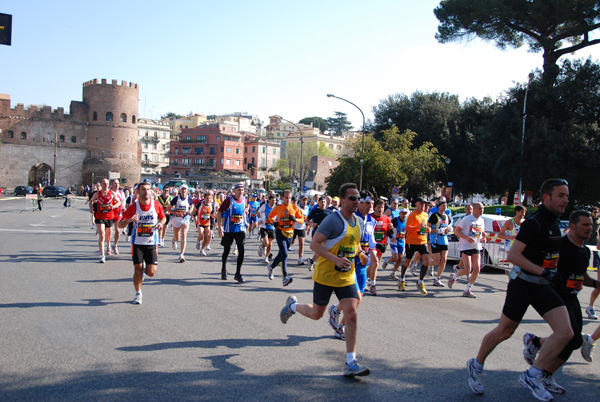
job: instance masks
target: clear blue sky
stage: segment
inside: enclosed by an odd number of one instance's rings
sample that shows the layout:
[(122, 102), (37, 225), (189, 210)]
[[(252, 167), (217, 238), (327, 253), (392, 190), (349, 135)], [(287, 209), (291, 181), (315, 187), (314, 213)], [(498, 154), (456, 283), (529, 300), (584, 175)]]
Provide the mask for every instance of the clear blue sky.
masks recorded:
[[(13, 15), (12, 47), (0, 46), (0, 93), (10, 94), (12, 103), (43, 104), (67, 109), (71, 100), (81, 100), (83, 82), (95, 78), (125, 80), (140, 84), (139, 117), (157, 118), (168, 112), (218, 114), (242, 111), (257, 115), (264, 120), (275, 113), (293, 121), (310, 116), (330, 117), (336, 111), (346, 112), (355, 127), (362, 126), (360, 113), (349, 104), (326, 96), (328, 92), (350, 100), (361, 107), (368, 119), (374, 106), (390, 94), (440, 91), (458, 95), (464, 100), (471, 97), (498, 96), (515, 82), (525, 82), (530, 71), (542, 66), (541, 54), (528, 53), (526, 49), (501, 51), (489, 43), (475, 40), (468, 43), (438, 44), (434, 37), (438, 23), (432, 11), (440, 1), (389, 0), (303, 1), (160, 1), (151, 0), (53, 1), (2, 1), (0, 11)], [(576, 56), (600, 59), (600, 46), (579, 51)]]

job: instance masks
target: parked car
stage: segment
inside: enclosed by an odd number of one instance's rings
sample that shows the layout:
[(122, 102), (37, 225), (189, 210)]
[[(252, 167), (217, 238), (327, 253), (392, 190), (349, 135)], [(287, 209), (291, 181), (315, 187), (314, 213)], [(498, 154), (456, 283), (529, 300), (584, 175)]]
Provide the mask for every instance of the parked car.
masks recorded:
[(67, 190), (63, 187), (57, 186), (47, 186), (42, 190), (42, 195), (45, 197), (57, 197), (64, 196)]
[[(483, 249), (481, 257), (481, 266), (503, 269), (511, 269), (513, 265), (508, 262), (506, 256), (505, 241), (495, 236), (501, 229), (504, 224), (510, 217), (500, 215), (488, 214), (481, 214), (484, 221), (484, 229), (488, 237), (487, 242), (483, 245)], [(458, 237), (453, 233), (448, 236), (449, 245), (448, 246), (448, 259), (460, 260), (460, 252), (458, 248)], [(452, 225), (456, 226), (465, 215), (464, 213), (459, 213), (454, 215)]]
[(33, 192), (33, 188), (29, 186), (16, 186), (14, 190), (14, 195), (17, 196), (23, 195), (24, 196), (27, 194), (32, 194)]

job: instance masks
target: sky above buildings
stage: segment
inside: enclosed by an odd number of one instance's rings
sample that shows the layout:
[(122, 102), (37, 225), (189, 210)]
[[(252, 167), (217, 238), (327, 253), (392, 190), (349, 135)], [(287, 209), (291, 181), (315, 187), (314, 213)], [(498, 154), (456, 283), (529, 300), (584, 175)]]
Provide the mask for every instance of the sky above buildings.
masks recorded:
[[(68, 107), (71, 100), (82, 100), (82, 83), (93, 78), (134, 82), (140, 85), (139, 118), (157, 118), (169, 112), (215, 114), (247, 112), (268, 121), (268, 116), (276, 114), (293, 121), (310, 116), (330, 117), (337, 111), (345, 112), (356, 128), (362, 127), (362, 116), (353, 106), (325, 95), (331, 93), (351, 101), (362, 109), (367, 119), (372, 118), (372, 108), (391, 94), (440, 91), (459, 95), (462, 102), (469, 98), (498, 97), (516, 82), (526, 82), (529, 72), (542, 66), (541, 54), (527, 52), (527, 48), (499, 50), (491, 43), (476, 39), (466, 43), (439, 44), (435, 39), (438, 23), (433, 13), (437, 0), (365, 0), (287, 2), (266, 0), (246, 1), (173, 0), (168, 2), (151, 0), (55, 1), (0, 1), (0, 12), (13, 15), (12, 47), (0, 46), (0, 93), (10, 94), (13, 108), (17, 103)], [(574, 57), (600, 60), (600, 45), (577, 52)]]

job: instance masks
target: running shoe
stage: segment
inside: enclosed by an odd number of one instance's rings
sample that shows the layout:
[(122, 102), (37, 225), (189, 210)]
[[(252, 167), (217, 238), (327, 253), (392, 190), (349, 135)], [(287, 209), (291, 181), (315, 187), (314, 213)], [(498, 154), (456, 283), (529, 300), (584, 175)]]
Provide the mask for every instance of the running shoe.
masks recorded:
[(273, 259), (273, 255), (271, 252), (268, 256), (269, 259)]
[(284, 288), (293, 282), (293, 278), (288, 276), (286, 277), (284, 277), (282, 281)]
[(416, 285), (419, 287), (421, 294), (426, 295), (428, 294), (427, 290), (425, 288), (425, 284), (423, 283), (419, 284)]
[(387, 257), (382, 263), (382, 270), (385, 270), (387, 268), (389, 261), (389, 260)]
[(132, 302), (134, 304), (142, 304), (142, 294), (137, 292)]
[(550, 374), (543, 373), (542, 376), (541, 381), (547, 391), (558, 394), (564, 394), (566, 393), (566, 389), (562, 386), (557, 383), (556, 382), (553, 378), (554, 377)]
[(434, 278), (433, 282), (433, 286), (440, 287), (444, 287), (444, 285), (439, 278)]
[(525, 361), (532, 366), (540, 349), (533, 344), (533, 340), (535, 337), (535, 335), (531, 333), (524, 333), (523, 340), (524, 346), (523, 354)]
[(400, 280), (398, 284), (398, 286), (399, 290), (404, 291), (406, 290), (405, 283), (405, 281), (404, 280)]
[(117, 246), (115, 246), (117, 245), (113, 246), (113, 251), (115, 255), (119, 255), (119, 252)]
[(200, 255), (205, 256), (207, 255), (204, 249), (201, 249), (200, 251)]
[(394, 272), (390, 273), (389, 278), (393, 280), (397, 280), (399, 279), (396, 274), (397, 273)]
[(370, 370), (366, 367), (359, 365), (356, 359), (349, 363), (351, 364), (346, 363), (346, 367), (343, 374), (345, 377), (366, 376), (370, 374)]
[(102, 255), (101, 254), (99, 262), (101, 263), (105, 263), (105, 257), (106, 256)]
[(465, 290), (462, 296), (468, 298), (477, 298), (477, 296), (469, 290)]
[(109, 256), (111, 255), (111, 248), (110, 246), (106, 248), (106, 250), (105, 254)]
[(270, 262), (268, 258), (269, 257), (265, 257), (263, 262), (267, 264), (271, 263)]
[[(268, 267), (268, 278), (271, 280), (275, 279), (274, 278), (274, 269), (270, 264)], [(268, 259), (267, 261), (265, 257), (266, 262), (268, 262)]]
[(173, 250), (177, 250), (177, 243), (173, 241), (172, 242), (172, 248)]
[(309, 271), (313, 271), (313, 270), (315, 266), (315, 262), (312, 258), (308, 258), (309, 268), (308, 266)]
[(377, 296), (377, 294), (376, 285), (372, 285), (369, 290), (369, 294), (373, 296)]
[(413, 264), (412, 263), (409, 267), (410, 272), (412, 276), (416, 276), (418, 275)]
[(258, 256), (261, 257), (263, 256), (263, 252), (264, 252), (262, 245), (259, 245), (258, 248)]
[(428, 275), (430, 276), (434, 276), (433, 270), (433, 266), (429, 266), (428, 269)]
[(595, 312), (595, 310), (593, 306), (589, 306), (587, 307), (586, 308), (586, 314), (588, 315), (588, 319), (597, 320), (598, 318), (598, 317)]
[(533, 396), (537, 399), (541, 401), (549, 401), (554, 400), (552, 396), (545, 388), (541, 377), (539, 378), (531, 377), (526, 369), (519, 377), (518, 380), (521, 385), (530, 390)]
[(241, 274), (235, 274), (234, 276), (234, 280), (238, 282), (239, 283), (245, 283), (245, 282)]
[(299, 259), (298, 261), (298, 265), (305, 265), (305, 263), (303, 259)]
[(451, 290), (453, 286), (456, 281), (456, 277), (455, 279), (454, 275), (451, 275), (447, 283), (447, 285)]
[(196, 245), (196, 249), (199, 250), (201, 249), (201, 244), (200, 240), (197, 240)]
[(590, 335), (584, 334), (583, 337), (583, 344), (581, 348), (581, 354), (585, 361), (590, 362), (592, 362), (592, 351), (595, 345), (595, 343), (591, 337)]
[(334, 336), (337, 340), (338, 339), (345, 341), (345, 334), (344, 330), (345, 326), (344, 324), (340, 324), (339, 328), (335, 330), (334, 331)]
[(234, 250), (233, 250), (232, 254), (235, 256), (239, 255), (238, 254), (238, 250), (236, 249)]
[(283, 324), (286, 324), (289, 319), (294, 313), (291, 308), (291, 304), (297, 303), (297, 299), (296, 297), (292, 295), (287, 298), (285, 306), (283, 308), (280, 313), (280, 319)]
[(329, 315), (329, 323), (333, 330), (336, 331), (339, 329), (340, 323), (340, 312), (335, 305), (331, 305), (328, 309)]
[(484, 394), (484, 387), (481, 380), (481, 377), (483, 373), (482, 371), (476, 368), (474, 364), (476, 359), (473, 358), (467, 361), (467, 368), (469, 375), (468, 382), (470, 387), (475, 394), (480, 395)]
[(227, 280), (227, 271), (224, 269), (222, 269), (221, 272), (221, 279), (223, 280)]
[(185, 258), (184, 256), (180, 256), (179, 261), (179, 263), (183, 263), (185, 262)]
[(211, 250), (210, 245), (209, 243), (206, 247), (207, 248), (205, 249), (210, 251)]
[(126, 241), (129, 242), (131, 241), (131, 236), (127, 235), (126, 237)]

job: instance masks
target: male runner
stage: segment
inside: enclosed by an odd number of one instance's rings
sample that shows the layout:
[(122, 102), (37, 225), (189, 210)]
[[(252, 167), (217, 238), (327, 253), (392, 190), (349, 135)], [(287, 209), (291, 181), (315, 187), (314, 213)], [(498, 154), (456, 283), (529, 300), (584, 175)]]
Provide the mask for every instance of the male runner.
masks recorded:
[(498, 238), (505, 240), (505, 249), (507, 253), (510, 249), (523, 221), (524, 221), (527, 210), (524, 206), (518, 204), (515, 208), (515, 216), (504, 223), (501, 229), (497, 234)]
[[(382, 269), (385, 270), (390, 262), (395, 265), (395, 262), (403, 255), (398, 256), (398, 249), (397, 240), (395, 236), (389, 237), (389, 243), (392, 256), (383, 260), (382, 265)], [(392, 221), (400, 215), (399, 202), (397, 198), (393, 198), (390, 202), (390, 206), (385, 210), (384, 214)]]
[(105, 263), (105, 253), (104, 242), (107, 241), (106, 255), (110, 255), (111, 251), (110, 245), (112, 234), (112, 227), (114, 223), (114, 210), (120, 208), (120, 202), (119, 197), (112, 193), (109, 187), (109, 179), (103, 179), (101, 183), (101, 187), (99, 191), (95, 193), (90, 200), (89, 206), (91, 213), (94, 213), (94, 206), (96, 203), (95, 221), (98, 237), (98, 244), (100, 252), (100, 263)]
[(399, 212), (399, 216), (392, 219), (393, 232), (393, 236), (396, 241), (396, 252), (398, 256), (397, 260), (394, 263), (393, 269), (390, 275), (390, 279), (398, 280), (399, 279), (396, 275), (396, 272), (403, 262), (403, 259), (405, 254), (406, 222), (409, 210), (405, 208), (401, 208)]
[(401, 271), (401, 275), (398, 286), (401, 291), (405, 291), (405, 278), (406, 272), (413, 258), (416, 254), (423, 259), (423, 264), (420, 270), (420, 276), (417, 284), (422, 294), (427, 296), (427, 292), (423, 281), (428, 269), (429, 263), (429, 253), (427, 247), (427, 234), (429, 230), (427, 226), (428, 215), (424, 210), (425, 205), (429, 205), (427, 201), (420, 197), (415, 198), (415, 205), (416, 209), (409, 215), (405, 226), (406, 232), (406, 256)]
[(474, 393), (483, 395), (484, 389), (481, 379), (485, 360), (498, 344), (511, 337), (522, 319), (528, 307), (532, 305), (541, 316), (552, 328), (553, 332), (546, 340), (532, 366), (519, 376), (519, 382), (531, 391), (535, 398), (545, 401), (553, 400), (552, 396), (545, 388), (542, 381), (542, 370), (550, 364), (574, 335), (570, 325), (568, 313), (563, 301), (551, 285), (563, 283), (560, 274), (556, 273), (561, 241), (559, 218), (568, 204), (569, 189), (567, 181), (562, 179), (548, 179), (542, 185), (540, 191), (542, 202), (536, 214), (524, 221), (516, 238), (508, 254), (508, 260), (514, 264), (507, 288), (506, 297), (499, 324), (483, 338), (477, 356), (468, 361), (469, 384)]
[(368, 368), (359, 365), (356, 359), (358, 294), (355, 282), (354, 265), (354, 257), (363, 252), (359, 245), (363, 226), (362, 220), (354, 214), (359, 205), (360, 195), (356, 183), (347, 183), (340, 187), (341, 210), (334, 212), (323, 221), (314, 235), (310, 248), (319, 256), (313, 277), (314, 283), (313, 298), (313, 303), (299, 304), (295, 296), (289, 296), (280, 314), (281, 321), (285, 324), (295, 312), (318, 321), (325, 314), (332, 293), (335, 292), (345, 316), (346, 326), (345, 334), (346, 350), (346, 367), (344, 373), (345, 377), (366, 376), (371, 372)]
[(258, 253), (259, 257), (264, 257), (264, 262), (269, 264), (269, 256), (271, 253), (273, 241), (275, 237), (274, 230), (274, 225), (267, 223), (267, 219), (270, 213), (275, 206), (275, 195), (269, 194), (268, 197), (268, 202), (264, 204), (259, 208), (258, 213), (259, 218), (258, 222), (260, 230), (260, 235), (262, 242), (258, 247)]
[(393, 229), (390, 218), (383, 214), (385, 206), (385, 202), (381, 199), (374, 202), (373, 213), (369, 214), (376, 222), (373, 235), (374, 246), (371, 250), (370, 257), (370, 264), (368, 270), (368, 275), (371, 280), (371, 285), (368, 293), (373, 296), (377, 296), (376, 286), (377, 270), (381, 258), (386, 249), (388, 238), (393, 235)]
[(454, 232), (459, 240), (459, 250), (461, 253), (461, 260), (463, 264), (463, 268), (451, 275), (448, 281), (448, 287), (452, 288), (454, 283), (459, 276), (470, 274), (466, 290), (463, 292), (463, 296), (469, 298), (476, 298), (475, 294), (471, 292), (472, 287), (475, 283), (481, 270), (481, 252), (483, 248), (483, 243), (485, 243), (486, 233), (484, 229), (485, 223), (481, 217), (484, 209), (483, 204), (478, 202), (473, 205), (473, 213), (461, 219), (454, 228)]
[[(593, 224), (592, 235), (590, 239), (585, 244), (595, 246), (597, 250), (600, 250), (600, 238), (598, 230), (600, 227), (600, 223), (599, 210), (597, 206), (594, 206), (591, 211)], [(596, 301), (600, 295), (600, 290), (596, 289), (593, 289), (590, 295), (589, 303), (586, 309), (586, 314), (588, 315), (588, 319), (597, 320), (598, 318), (595, 311), (594, 306)], [(600, 255), (599, 251), (593, 251), (593, 267), (597, 268), (597, 279), (600, 280)]]
[[(309, 214), (307, 218), (309, 223), (312, 227), (312, 235), (313, 237), (317, 229), (320, 224), (332, 211), (326, 208), (326, 197), (320, 197), (317, 205)], [(309, 271), (312, 271), (318, 256), (315, 253), (312, 258), (308, 258), (309, 267)]]
[(310, 211), (308, 204), (307, 206), (308, 197), (305, 195), (300, 197), (300, 204), (296, 206), (302, 213), (304, 218), (303, 222), (295, 222), (294, 227), (294, 234), (292, 240), (292, 244), (294, 244), (295, 239), (298, 238), (298, 265), (304, 265), (303, 255), (304, 251), (307, 225), (306, 227), (306, 221)]
[(204, 193), (204, 198), (195, 203), (192, 212), (192, 216), (194, 216), (196, 220), (196, 224), (198, 232), (197, 245), (197, 249), (199, 249), (202, 256), (206, 256), (205, 250), (212, 238), (211, 222), (216, 216), (216, 212), (214, 209), (214, 203), (212, 197), (212, 191), (208, 191)]
[(120, 237), (121, 232), (117, 226), (122, 217), (125, 210), (125, 196), (123, 192), (120, 188), (120, 184), (118, 179), (114, 179), (111, 183), (111, 189), (112, 193), (116, 195), (119, 199), (120, 203), (120, 207), (114, 210), (114, 219), (113, 219), (115, 226), (113, 246), (113, 251), (115, 255), (119, 255), (118, 244)]
[[(588, 264), (590, 259), (590, 250), (584, 243), (591, 237), (592, 229), (592, 221), (591, 214), (586, 211), (575, 211), (570, 214), (569, 221), (570, 232), (563, 237), (560, 248), (560, 254), (557, 271), (564, 281), (556, 289), (564, 302), (569, 314), (570, 322), (574, 335), (561, 352), (550, 363), (543, 367), (542, 382), (547, 391), (563, 395), (566, 389), (555, 382), (553, 375), (569, 358), (573, 351), (581, 347), (583, 343), (581, 332), (583, 324), (581, 308), (577, 295), (585, 285), (597, 289), (599, 285), (598, 281), (591, 278), (587, 273)], [(540, 338), (528, 332), (524, 337), (524, 358), (529, 364), (533, 364), (540, 347), (545, 343), (546, 338)]]
[(258, 227), (257, 220), (257, 211), (260, 205), (260, 204), (257, 200), (257, 196), (258, 195), (254, 194), (250, 196), (250, 200), (248, 203), (248, 222), (250, 226), (249, 233), (251, 237), (254, 233), (254, 229)]
[(282, 204), (275, 206), (270, 213), (267, 219), (267, 223), (272, 223), (275, 228), (275, 239), (278, 245), (279, 251), (273, 261), (268, 268), (268, 276), (271, 281), (274, 277), (274, 267), (281, 263), (282, 273), (282, 281), (284, 287), (289, 285), (293, 280), (292, 276), (288, 276), (287, 267), (287, 262), (288, 254), (294, 232), (294, 223), (298, 222), (303, 223), (304, 219), (302, 211), (290, 202), (292, 197), (290, 190), (285, 190), (282, 195)]
[[(162, 228), (166, 221), (165, 215), (161, 205), (157, 202), (153, 200), (151, 183), (148, 181), (144, 181), (138, 185), (139, 197), (125, 212), (122, 218), (118, 224), (119, 228), (126, 228), (131, 221), (134, 225), (131, 238), (132, 246), (132, 256), (134, 267), (133, 283), (136, 293), (132, 304), (142, 304), (142, 294), (141, 289), (144, 273), (151, 278), (156, 274), (158, 257), (157, 248), (160, 239), (159, 235)], [(144, 262), (146, 266), (144, 270)]]
[(245, 250), (244, 246), (248, 224), (246, 219), (248, 206), (246, 198), (243, 196), (244, 192), (244, 188), (242, 184), (235, 184), (233, 194), (226, 197), (222, 202), (217, 214), (217, 224), (219, 235), (222, 237), (221, 244), (223, 246), (221, 280), (227, 280), (227, 274), (226, 263), (234, 240), (239, 251), (237, 258), (236, 271), (233, 279), (239, 283), (245, 283), (241, 274), (241, 268), (243, 263)]
[(193, 203), (187, 184), (182, 184), (179, 189), (179, 194), (172, 199), (169, 208), (170, 213), (173, 215), (172, 222), (173, 230), (172, 249), (177, 251), (177, 243), (180, 239), (180, 251), (179, 262), (181, 263), (185, 262), (185, 255), (184, 257), (187, 241), (187, 234), (189, 229), (190, 219), (190, 214)]
[(436, 276), (433, 282), (433, 286), (442, 287), (444, 286), (441, 281), (441, 277), (445, 269), (448, 252), (448, 233), (452, 230), (451, 223), (451, 218), (446, 214), (447, 208), (447, 203), (445, 198), (440, 197), (440, 201), (439, 201), (435, 212), (430, 215), (428, 222), (430, 230), (430, 244), (432, 252), (432, 257), (434, 268), (436, 268)]

